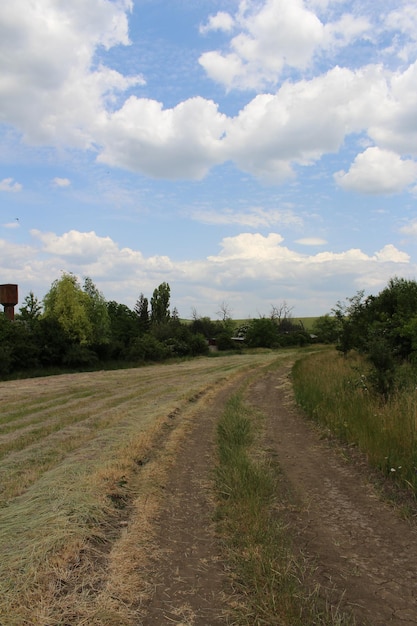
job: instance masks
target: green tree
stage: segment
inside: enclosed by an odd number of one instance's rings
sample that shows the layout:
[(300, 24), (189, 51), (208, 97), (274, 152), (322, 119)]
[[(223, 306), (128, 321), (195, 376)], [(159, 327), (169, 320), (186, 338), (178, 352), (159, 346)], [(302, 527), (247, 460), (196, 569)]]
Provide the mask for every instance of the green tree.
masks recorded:
[(335, 315), (326, 314), (326, 315), (318, 317), (314, 322), (312, 330), (314, 334), (316, 334), (318, 338), (318, 341), (328, 344), (336, 343), (340, 335), (341, 330), (341, 326), (340, 321)]
[(124, 358), (126, 355), (126, 351), (130, 343), (136, 339), (139, 334), (136, 313), (126, 306), (115, 301), (108, 301), (107, 306), (110, 321), (111, 337), (111, 358)]
[(105, 298), (101, 292), (96, 287), (91, 278), (86, 277), (84, 281), (84, 293), (88, 296), (88, 300), (85, 301), (86, 310), (92, 331), (90, 340), (90, 344), (94, 346), (98, 346), (109, 343), (110, 337), (110, 319)]
[(42, 306), (40, 302), (37, 297), (36, 298), (34, 294), (31, 290), (28, 295), (25, 297), (23, 306), (19, 309), (20, 313), (20, 319), (31, 323), (40, 318), (42, 310)]
[(57, 320), (65, 332), (72, 342), (77, 342), (83, 345), (87, 345), (93, 343), (94, 332), (92, 323), (90, 317), (90, 304), (88, 294), (83, 291), (76, 277), (70, 273), (64, 273), (61, 278), (54, 281), (49, 291), (44, 298), (44, 318)]
[(137, 316), (139, 329), (142, 334), (148, 332), (150, 327), (149, 306), (149, 302), (147, 298), (141, 293), (135, 305), (134, 310)]
[(170, 318), (170, 312), (169, 308), (170, 304), (170, 287), (168, 283), (162, 282), (154, 291), (151, 300), (151, 321), (153, 325), (166, 323)]
[(260, 347), (273, 348), (279, 346), (279, 327), (274, 319), (262, 317), (260, 318), (256, 318), (250, 321), (246, 335), (246, 342), (251, 347)]

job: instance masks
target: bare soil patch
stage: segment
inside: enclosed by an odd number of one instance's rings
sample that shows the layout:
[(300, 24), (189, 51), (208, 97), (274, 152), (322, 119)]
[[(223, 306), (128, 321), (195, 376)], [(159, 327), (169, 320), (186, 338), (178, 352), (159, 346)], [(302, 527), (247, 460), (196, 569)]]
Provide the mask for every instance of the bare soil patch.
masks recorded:
[[(249, 401), (264, 413), (267, 419), (267, 446), (280, 464), (293, 499), (288, 511), (295, 548), (312, 573), (309, 583), (313, 587), (318, 584), (327, 601), (354, 615), (358, 625), (387, 626), (409, 626), (417, 624), (417, 532), (414, 522), (402, 519), (398, 510), (383, 501), (363, 470), (350, 462), (308, 422), (294, 404), (289, 379), (290, 368), (289, 364), (278, 371), (268, 370), (253, 380), (247, 392)], [(211, 494), (211, 472), (214, 462), (213, 445), (216, 422), (223, 409), (226, 398), (242, 384), (243, 376), (227, 382), (222, 390), (200, 406), (197, 418), (172, 467), (162, 506), (155, 521), (155, 556), (149, 580), (154, 590), (153, 597), (143, 609), (141, 625), (214, 626), (227, 623), (231, 592), (213, 522), (214, 506)]]

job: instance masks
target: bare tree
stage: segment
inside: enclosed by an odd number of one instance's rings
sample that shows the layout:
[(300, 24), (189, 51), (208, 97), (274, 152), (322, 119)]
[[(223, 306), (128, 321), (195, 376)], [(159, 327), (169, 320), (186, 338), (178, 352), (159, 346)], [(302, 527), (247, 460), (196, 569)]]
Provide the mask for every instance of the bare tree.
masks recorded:
[(281, 305), (277, 306), (275, 305), (271, 305), (270, 319), (275, 320), (279, 325), (282, 321), (291, 319), (292, 315), (291, 314), (293, 307), (289, 307), (284, 300)]
[(221, 321), (226, 322), (231, 319), (231, 316), (232, 310), (230, 306), (225, 300), (221, 302), (219, 310), (215, 313), (223, 320)]

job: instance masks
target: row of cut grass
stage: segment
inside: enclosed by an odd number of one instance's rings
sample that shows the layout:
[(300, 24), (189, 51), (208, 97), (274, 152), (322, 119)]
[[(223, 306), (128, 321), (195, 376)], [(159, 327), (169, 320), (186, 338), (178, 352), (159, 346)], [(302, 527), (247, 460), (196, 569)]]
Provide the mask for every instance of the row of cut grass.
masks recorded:
[(285, 500), (282, 477), (278, 465), (262, 449), (260, 435), (263, 417), (246, 405), (241, 394), (231, 398), (218, 425), (218, 464), (215, 475), (216, 488), (219, 501), (217, 513), (218, 529), (223, 542), (235, 594), (234, 601), (233, 623), (242, 626), (301, 626), (324, 625), (329, 626), (353, 624), (353, 619), (321, 601), (318, 592), (310, 592), (304, 584), (306, 566), (296, 560), (291, 549), (290, 532), (278, 511), (277, 500)]
[(326, 427), (344, 443), (356, 445), (367, 457), (369, 463), (416, 494), (417, 490), (417, 391), (415, 385), (405, 386), (386, 401), (372, 391), (369, 381), (369, 368), (365, 360), (353, 352), (345, 357), (333, 350), (308, 356), (297, 362), (293, 370), (293, 382), (297, 402), (303, 407), (310, 416)]
[[(130, 370), (98, 372), (42, 379), (0, 382), (3, 412), (16, 411), (20, 401), (28, 406), (31, 398), (36, 411), (42, 401), (46, 404), (44, 437), (18, 451), (9, 451), (0, 462), (3, 505), (0, 512), (0, 623), (9, 626), (96, 626), (129, 626), (138, 622), (138, 614), (134, 606), (140, 584), (139, 576), (141, 565), (135, 546), (140, 544), (141, 523), (130, 519), (130, 510), (135, 506), (137, 518), (150, 506), (149, 487), (142, 479), (152, 464), (149, 459), (158, 459), (167, 441), (178, 429), (187, 411), (197, 410), (191, 400), (244, 368), (251, 368), (274, 358), (268, 355), (230, 357), (214, 361), (207, 359)], [(47, 427), (55, 410), (57, 415), (73, 414), (75, 422), (48, 433)], [(135, 545), (130, 541), (131, 533), (123, 534), (128, 525), (135, 528)], [(124, 543), (128, 546), (123, 551), (113, 552), (114, 542)], [(124, 578), (127, 571), (135, 584)], [(84, 400), (78, 397), (81, 391), (85, 395)]]

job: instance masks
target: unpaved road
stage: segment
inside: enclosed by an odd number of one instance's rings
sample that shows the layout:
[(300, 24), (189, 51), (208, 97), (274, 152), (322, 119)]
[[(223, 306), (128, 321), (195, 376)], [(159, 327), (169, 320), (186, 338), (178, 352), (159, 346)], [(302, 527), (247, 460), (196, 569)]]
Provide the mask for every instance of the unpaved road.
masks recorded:
[[(291, 512), (295, 545), (314, 570), (315, 579), (330, 602), (353, 613), (358, 625), (387, 626), (411, 626), (417, 624), (417, 534), (415, 525), (402, 519), (397, 511), (383, 502), (360, 468), (345, 460), (338, 450), (323, 439), (294, 405), (288, 376), (290, 369), (288, 365), (275, 372), (267, 371), (253, 380), (247, 391), (249, 401), (267, 416), (267, 446), (277, 458), (286, 478), (296, 503), (295, 510)], [(214, 509), (210, 488), (210, 472), (213, 466), (213, 444), (216, 422), (223, 409), (226, 398), (240, 387), (243, 376), (228, 384), (204, 405), (176, 461), (165, 489), (164, 504), (156, 521), (158, 549), (155, 553), (153, 577), (154, 595), (144, 610), (140, 625), (214, 626), (227, 624), (229, 589), (212, 520)]]

